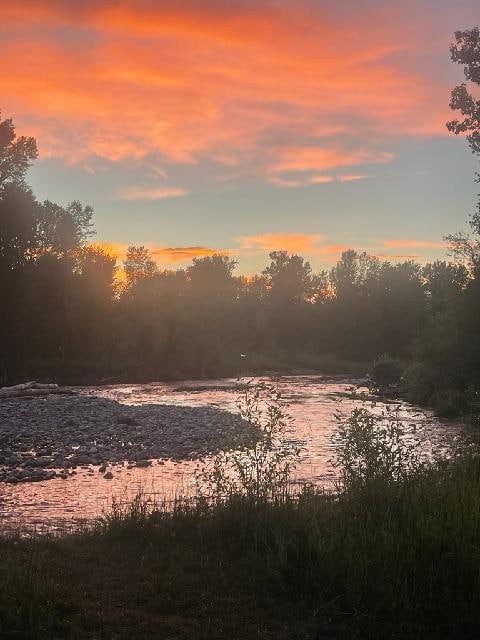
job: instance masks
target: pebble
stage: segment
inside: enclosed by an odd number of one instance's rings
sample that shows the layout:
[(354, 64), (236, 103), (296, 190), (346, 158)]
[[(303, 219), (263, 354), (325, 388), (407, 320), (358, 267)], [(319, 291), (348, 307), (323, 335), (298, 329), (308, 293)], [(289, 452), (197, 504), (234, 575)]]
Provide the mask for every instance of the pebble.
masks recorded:
[(237, 415), (214, 407), (195, 407), (154, 404), (146, 404), (137, 406), (123, 405), (113, 400), (79, 394), (75, 396), (50, 396), (46, 398), (6, 399), (0, 403), (0, 483), (35, 482), (60, 478), (65, 480), (74, 475), (77, 465), (92, 472), (92, 466), (100, 465), (98, 471), (108, 479), (111, 472), (106, 472), (108, 464), (127, 465), (122, 468), (148, 467), (155, 458), (161, 465), (165, 459), (180, 460), (200, 458), (211, 452), (247, 446), (255, 440), (257, 434), (252, 427)]

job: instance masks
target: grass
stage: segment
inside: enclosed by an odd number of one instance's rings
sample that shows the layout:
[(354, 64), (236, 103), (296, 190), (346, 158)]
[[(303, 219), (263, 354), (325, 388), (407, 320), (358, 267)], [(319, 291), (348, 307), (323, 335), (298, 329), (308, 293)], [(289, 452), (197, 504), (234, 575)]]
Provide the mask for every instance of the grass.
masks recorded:
[(454, 460), (418, 470), (395, 482), (380, 477), (330, 495), (307, 490), (299, 496), (287, 495), (273, 503), (236, 495), (210, 506), (205, 502), (178, 502), (172, 511), (160, 510), (150, 513), (139, 499), (127, 510), (118, 509), (86, 531), (73, 535), (30, 539), (10, 538), (1, 540), (0, 632), (2, 638), (206, 638), (306, 638), (477, 638), (480, 622), (480, 458), (467, 454)]

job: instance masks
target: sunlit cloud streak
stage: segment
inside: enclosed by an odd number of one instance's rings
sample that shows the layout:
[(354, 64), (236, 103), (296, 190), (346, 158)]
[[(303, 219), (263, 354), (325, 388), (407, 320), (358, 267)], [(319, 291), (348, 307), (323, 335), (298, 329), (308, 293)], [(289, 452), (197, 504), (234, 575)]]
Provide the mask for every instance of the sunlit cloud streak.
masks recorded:
[(119, 191), (118, 198), (122, 200), (127, 200), (131, 201), (136, 200), (157, 200), (166, 198), (179, 197), (185, 196), (189, 194), (189, 191), (183, 188), (177, 187), (154, 187), (150, 188), (138, 187), (128, 187)]
[(383, 254), (375, 254), (371, 256), (379, 260), (389, 261), (393, 260), (394, 261), (402, 260), (409, 261), (413, 260), (414, 261), (424, 261), (425, 257), (415, 254), (395, 254), (393, 255)]
[(335, 264), (341, 257), (342, 253), (350, 249), (360, 253), (364, 252), (380, 260), (390, 260), (394, 261), (407, 260), (416, 260), (422, 262), (426, 261), (427, 257), (421, 254), (401, 253), (387, 253), (385, 250), (406, 247), (425, 249), (445, 249), (445, 243), (431, 241), (400, 239), (377, 240), (364, 244), (353, 243), (345, 244), (327, 243), (325, 236), (321, 234), (283, 233), (267, 233), (259, 235), (245, 236), (235, 238), (239, 248), (230, 251), (239, 255), (249, 255), (264, 254), (274, 251), (286, 251), (290, 254), (294, 253), (315, 259), (325, 264)]
[(367, 175), (363, 175), (360, 174), (356, 175), (341, 175), (336, 178), (341, 182), (349, 182), (368, 179), (370, 177)]
[[(343, 252), (352, 249), (359, 253), (365, 253), (379, 260), (396, 262), (413, 260), (422, 263), (433, 259), (428, 254), (432, 249), (445, 248), (444, 243), (409, 239), (376, 240), (366, 244), (343, 244), (328, 242), (326, 236), (322, 234), (294, 233), (266, 233), (256, 235), (236, 237), (229, 248), (215, 248), (203, 246), (185, 246), (171, 247), (150, 243), (144, 243), (152, 258), (163, 268), (172, 266), (185, 267), (195, 258), (201, 258), (214, 255), (228, 255), (241, 262), (253, 256), (263, 256), (267, 262), (269, 253), (273, 251), (285, 251), (290, 254), (299, 254), (311, 261), (315, 268), (331, 268), (341, 257)], [(101, 242), (93, 245), (116, 257), (120, 264), (126, 258), (129, 244), (118, 242)], [(387, 250), (403, 247), (425, 249), (427, 253), (395, 253)]]
[(380, 240), (377, 242), (385, 247), (395, 248), (393, 247), (401, 247), (424, 248), (446, 248), (446, 243), (442, 241), (438, 242), (433, 241), (417, 240), (388, 239), (390, 240)]
[(318, 244), (325, 238), (320, 234), (283, 233), (266, 233), (261, 235), (243, 236), (236, 238), (238, 245), (238, 252), (246, 254), (264, 253), (272, 251), (281, 250), (291, 253), (309, 254), (318, 252), (319, 248)]
[(193, 260), (195, 258), (200, 258), (215, 255), (229, 255), (228, 251), (199, 246), (194, 246), (190, 247), (175, 247), (155, 248), (151, 249), (150, 253), (154, 258), (158, 258), (162, 262), (185, 262)]
[[(191, 262), (194, 258), (198, 258), (220, 254), (227, 254), (228, 252), (221, 250), (200, 246), (176, 247), (168, 247), (160, 246), (149, 243), (144, 243), (145, 248), (149, 251), (150, 255), (160, 264), (170, 263)], [(127, 243), (111, 242), (98, 242), (91, 245), (117, 258), (118, 261), (123, 261), (127, 258), (127, 254), (129, 245)]]
[(359, 6), (352, 2), (348, 12), (305, 0), (294, 3), (264, 1), (226, 2), (220, 0), (172, 2), (95, 0), (85, 3), (70, 3), (59, 0), (5, 0), (0, 7), (0, 34), (3, 60), (9, 60), (2, 70), (2, 105), (29, 134), (37, 136), (42, 158), (61, 158), (64, 162), (94, 164), (97, 159), (115, 162), (155, 162), (161, 172), (169, 165), (201, 165), (208, 162), (207, 177), (215, 180), (215, 164), (238, 168), (237, 176), (252, 174), (264, 181), (287, 187), (298, 187), (332, 181), (331, 170), (393, 162), (393, 141), (406, 137), (446, 136), (444, 123), (448, 116), (448, 83), (425, 62), (433, 49), (447, 46), (434, 38), (436, 22), (444, 17), (446, 9), (439, 8), (428, 24), (417, 10), (417, 20), (412, 20), (407, 1), (401, 13), (388, 3), (379, 11), (374, 2)]

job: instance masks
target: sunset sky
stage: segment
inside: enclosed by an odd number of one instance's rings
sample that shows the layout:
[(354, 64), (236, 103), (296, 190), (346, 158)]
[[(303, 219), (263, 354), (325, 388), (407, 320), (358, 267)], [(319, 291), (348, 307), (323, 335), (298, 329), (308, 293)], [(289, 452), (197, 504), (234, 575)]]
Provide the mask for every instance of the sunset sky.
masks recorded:
[(455, 30), (471, 28), (480, 22), (479, 0), (317, 1), (218, 0), (136, 1), (0, 0), (0, 37), (2, 56), (0, 109), (3, 117), (13, 117), (19, 134), (36, 136), (41, 156), (28, 176), (36, 195), (65, 204), (73, 198), (94, 206), (98, 242), (110, 243), (121, 256), (127, 244), (148, 245), (161, 266), (184, 266), (195, 256), (226, 250), (239, 260), (241, 272), (252, 273), (264, 267), (268, 250), (285, 249), (305, 255), (315, 268), (329, 267), (347, 246), (385, 257), (414, 256), (421, 260), (444, 255), (442, 236), (462, 229), (476, 199), (475, 161), (464, 140), (449, 135), (444, 123), (453, 116), (448, 106), (451, 88), (463, 80), (462, 68), (450, 62), (449, 48)]

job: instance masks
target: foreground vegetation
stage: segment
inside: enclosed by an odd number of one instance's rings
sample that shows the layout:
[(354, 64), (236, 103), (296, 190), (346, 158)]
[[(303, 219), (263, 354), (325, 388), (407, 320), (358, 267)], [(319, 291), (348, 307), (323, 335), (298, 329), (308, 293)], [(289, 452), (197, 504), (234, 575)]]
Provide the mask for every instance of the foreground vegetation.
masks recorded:
[(297, 499), (286, 497), (272, 503), (237, 496), (214, 506), (177, 504), (173, 512), (148, 513), (139, 502), (129, 512), (117, 512), (87, 532), (59, 538), (3, 539), (0, 544), (0, 629), (3, 637), (44, 638), (240, 638), (476, 638), (480, 624), (480, 508), (480, 458), (471, 455), (392, 483), (377, 479), (361, 489), (356, 487), (335, 496), (306, 492)]
[(289, 477), (291, 458), (297, 453), (279, 439), (287, 423), (278, 404), (271, 405), (261, 418), (254, 396), (245, 407), (264, 434), (252, 450), (217, 456), (203, 474), (205, 491), (197, 499), (153, 506), (140, 497), (125, 509), (115, 504), (112, 512), (76, 534), (22, 538), (18, 535), (0, 538), (0, 635), (7, 638), (196, 638), (229, 639), (400, 638), (405, 639), (476, 638), (480, 624), (480, 457), (477, 446), (464, 447), (452, 459), (427, 463), (420, 458), (414, 444), (406, 444), (403, 428), (394, 417), (381, 425), (366, 409), (357, 409), (341, 426), (337, 443), (340, 478), (336, 491), (324, 492), (307, 486), (299, 493), (292, 492)]

